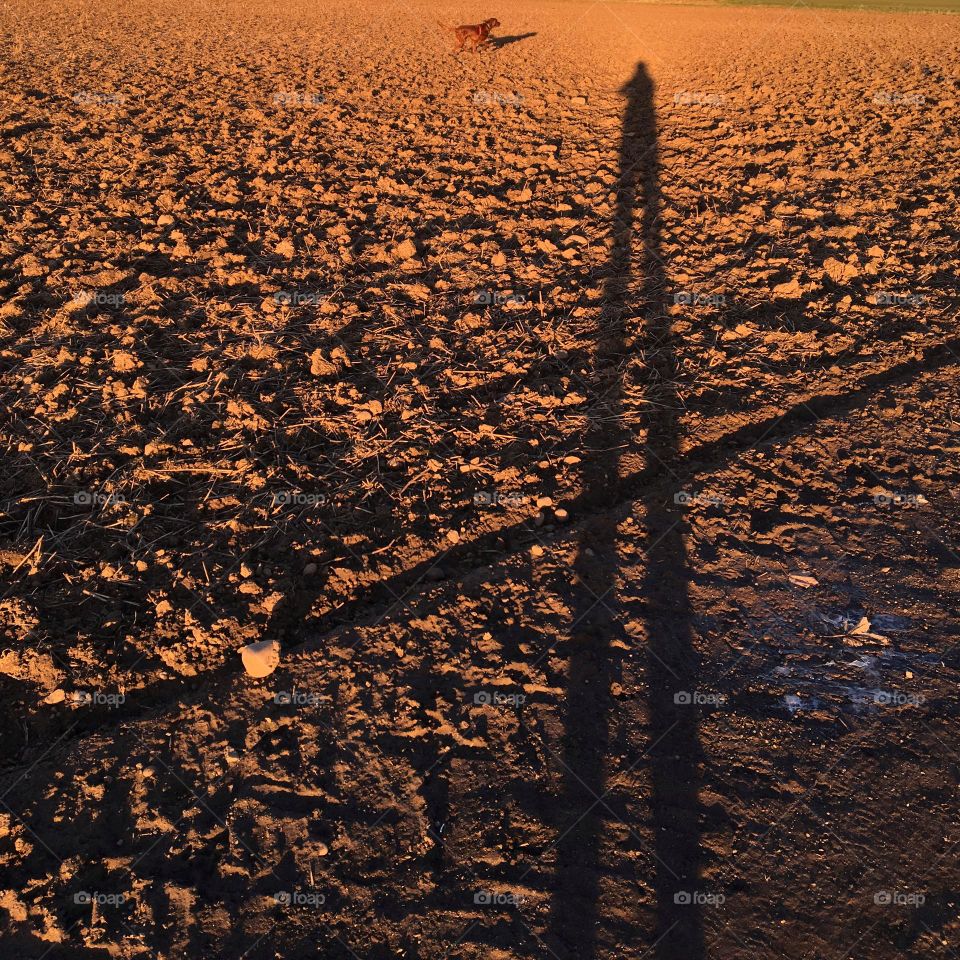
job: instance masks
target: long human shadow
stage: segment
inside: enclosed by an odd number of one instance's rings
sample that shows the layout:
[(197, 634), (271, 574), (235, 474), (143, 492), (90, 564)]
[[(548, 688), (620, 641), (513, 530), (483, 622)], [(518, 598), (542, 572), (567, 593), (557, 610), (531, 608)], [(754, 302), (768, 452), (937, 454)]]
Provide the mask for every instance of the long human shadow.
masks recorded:
[[(620, 950), (601, 936), (608, 923), (601, 906), (606, 861), (618, 851), (605, 837), (604, 823), (626, 806), (609, 792), (612, 770), (648, 770), (650, 808), (647, 853), (653, 858), (655, 929), (641, 931), (639, 919), (631, 922), (639, 954), (647, 949), (660, 960), (701, 960), (704, 949), (698, 890), (700, 843), (698, 819), (699, 738), (694, 699), (697, 662), (693, 647), (688, 568), (681, 516), (672, 496), (665, 497), (662, 483), (640, 497), (646, 540), (642, 556), (645, 573), (639, 582), (627, 582), (617, 550), (618, 510), (602, 511), (584, 527), (573, 569), (571, 652), (567, 685), (563, 754), (564, 781), (551, 935), (560, 955), (585, 960)], [(677, 358), (667, 306), (667, 283), (659, 243), (659, 157), (653, 83), (641, 63), (626, 86), (612, 242), (591, 374), (598, 390), (592, 427), (585, 439), (584, 501), (601, 508), (617, 482), (623, 450), (641, 444), (646, 466), (669, 476), (679, 466), (680, 446), (676, 376)], [(615, 704), (610, 687), (620, 670), (611, 640), (624, 634), (624, 605), (639, 610), (647, 637), (623, 637), (630, 646), (645, 642), (642, 683), (648, 712), (646, 748), (639, 757), (613, 756), (621, 748), (611, 742)], [(645, 438), (634, 438), (624, 423), (621, 367), (626, 358), (628, 337), (643, 345), (650, 403)], [(627, 822), (636, 837), (642, 825)]]

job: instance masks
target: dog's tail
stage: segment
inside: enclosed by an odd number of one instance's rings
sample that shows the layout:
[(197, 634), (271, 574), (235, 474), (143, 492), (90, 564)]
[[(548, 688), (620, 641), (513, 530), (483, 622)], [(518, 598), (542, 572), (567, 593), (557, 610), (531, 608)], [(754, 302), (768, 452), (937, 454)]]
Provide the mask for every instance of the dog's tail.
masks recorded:
[(435, 21), (441, 29), (451, 32), (455, 32), (456, 28), (452, 25), (439, 20)]

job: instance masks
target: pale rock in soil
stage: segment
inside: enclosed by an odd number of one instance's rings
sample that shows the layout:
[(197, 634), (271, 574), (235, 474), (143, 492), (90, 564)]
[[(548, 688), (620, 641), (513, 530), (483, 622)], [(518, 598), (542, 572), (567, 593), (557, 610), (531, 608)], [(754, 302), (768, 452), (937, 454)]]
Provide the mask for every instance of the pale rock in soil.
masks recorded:
[(275, 640), (264, 640), (246, 645), (240, 651), (243, 665), (248, 675), (259, 679), (270, 675), (278, 667), (280, 660), (280, 643)]

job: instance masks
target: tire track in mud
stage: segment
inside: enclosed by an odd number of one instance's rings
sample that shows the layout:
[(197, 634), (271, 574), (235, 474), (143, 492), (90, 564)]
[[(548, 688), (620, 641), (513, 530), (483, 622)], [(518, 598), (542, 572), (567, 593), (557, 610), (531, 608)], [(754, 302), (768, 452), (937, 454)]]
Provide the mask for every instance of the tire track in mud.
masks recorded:
[[(565, 505), (581, 519), (551, 533), (538, 533), (530, 518), (498, 527), (426, 559), (388, 579), (370, 585), (329, 614), (287, 629), (279, 638), (288, 652), (308, 653), (341, 630), (358, 625), (374, 625), (397, 612), (398, 607), (413, 606), (479, 569), (490, 569), (521, 552), (527, 545), (577, 539), (598, 516), (615, 513), (642, 496), (648, 503), (660, 497), (671, 498), (678, 484), (713, 471), (761, 444), (784, 442), (801, 435), (804, 427), (835, 418), (870, 402), (875, 393), (889, 386), (909, 384), (922, 377), (955, 367), (960, 375), (960, 337), (927, 348), (909, 360), (863, 375), (852, 390), (819, 394), (682, 451), (683, 458), (678, 475), (664, 477), (658, 465), (647, 466), (611, 484), (609, 497), (600, 502), (585, 494)], [(190, 678), (162, 680), (128, 693), (121, 708), (86, 706), (82, 720), (68, 718), (35, 746), (42, 752), (48, 741), (62, 735), (62, 727), (70, 727), (70, 733), (62, 738), (58, 749), (128, 722), (135, 722), (170, 707), (178, 698), (194, 699), (218, 683), (229, 682), (239, 673), (239, 664), (232, 659)], [(34, 766), (40, 759), (25, 761), (0, 765), (9, 775)], [(479, 566), (467, 557), (480, 549), (497, 554), (491, 562)], [(425, 579), (442, 562), (445, 571), (442, 583)], [(500, 545), (506, 536), (514, 539), (509, 549)]]

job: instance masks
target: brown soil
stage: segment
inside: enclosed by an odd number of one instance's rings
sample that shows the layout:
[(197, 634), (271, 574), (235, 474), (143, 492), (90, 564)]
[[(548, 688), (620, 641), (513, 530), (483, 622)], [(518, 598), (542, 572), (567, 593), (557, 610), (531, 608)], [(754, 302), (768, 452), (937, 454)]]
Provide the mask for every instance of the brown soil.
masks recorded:
[[(345, 0), (333, 4), (11, 0), (0, 12), (0, 438), (0, 695), (0, 923), (4, 958), (521, 958), (847, 958), (955, 958), (960, 936), (958, 671), (960, 339), (956, 330), (959, 21), (947, 16), (522, 1), (501, 9)], [(457, 57), (436, 21), (471, 22), (499, 17), (493, 49)], [(281, 667), (263, 681), (245, 675), (238, 648), (263, 639), (282, 643)]]

